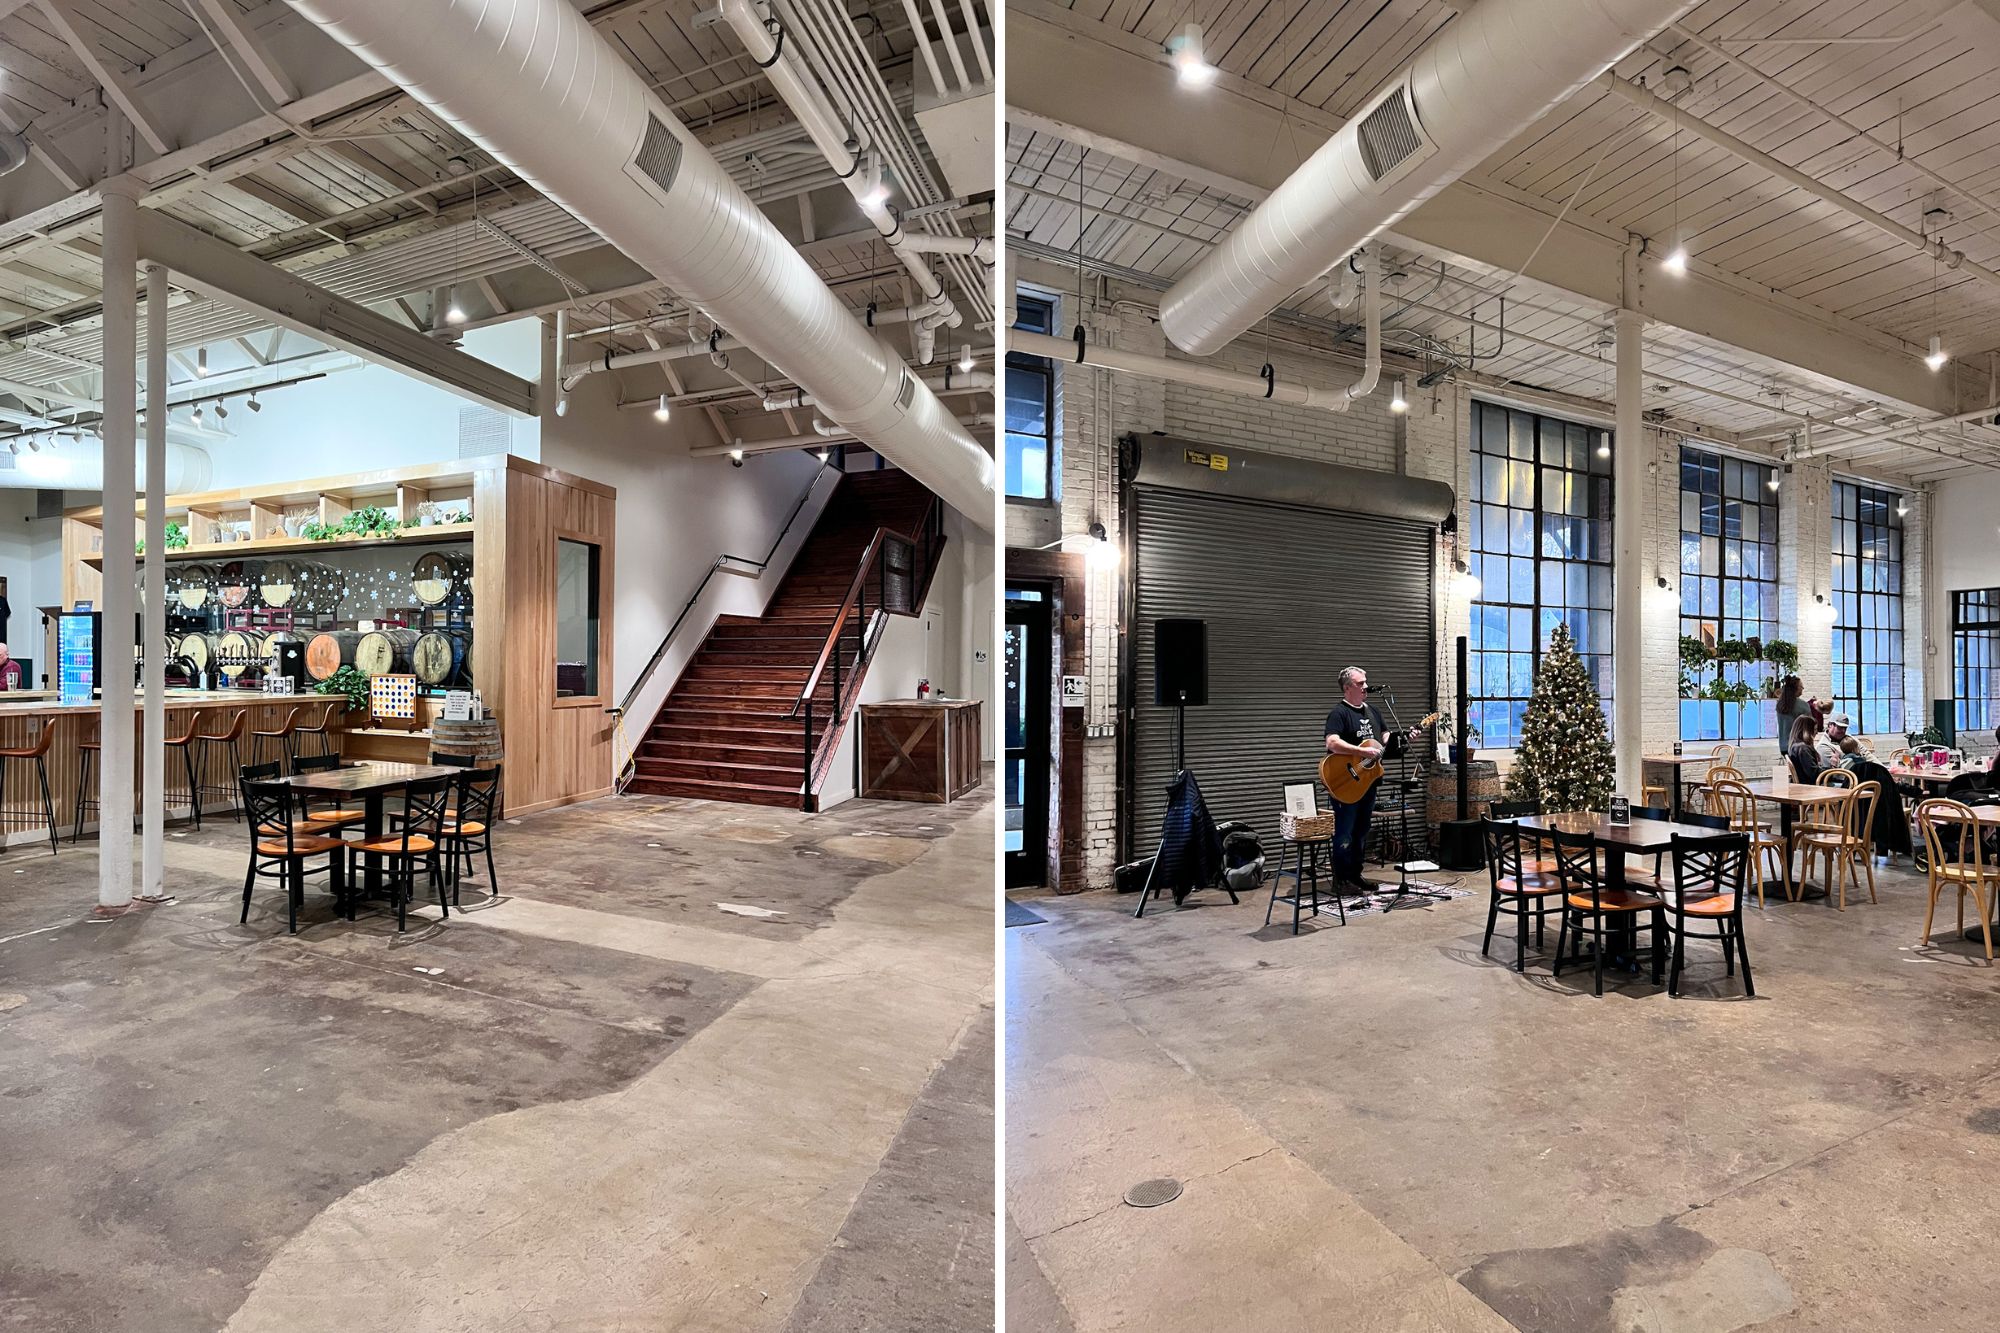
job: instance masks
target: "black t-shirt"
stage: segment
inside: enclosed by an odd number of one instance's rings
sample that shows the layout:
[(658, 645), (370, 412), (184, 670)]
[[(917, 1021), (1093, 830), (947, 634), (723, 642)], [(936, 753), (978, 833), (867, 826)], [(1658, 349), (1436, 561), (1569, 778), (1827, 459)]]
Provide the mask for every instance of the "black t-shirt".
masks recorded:
[(1325, 736), (1337, 736), (1348, 743), (1358, 745), (1369, 740), (1383, 740), (1388, 732), (1379, 709), (1369, 702), (1357, 707), (1347, 703), (1344, 699), (1334, 705), (1326, 720)]

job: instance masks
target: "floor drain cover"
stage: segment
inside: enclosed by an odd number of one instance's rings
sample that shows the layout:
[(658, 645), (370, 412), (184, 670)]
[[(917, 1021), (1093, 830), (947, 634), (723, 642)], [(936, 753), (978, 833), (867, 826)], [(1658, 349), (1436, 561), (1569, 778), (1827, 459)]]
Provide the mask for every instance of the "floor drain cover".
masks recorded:
[(1181, 1195), (1183, 1187), (1181, 1182), (1172, 1178), (1158, 1178), (1140, 1182), (1129, 1189), (1123, 1198), (1129, 1206), (1148, 1208), (1170, 1203)]

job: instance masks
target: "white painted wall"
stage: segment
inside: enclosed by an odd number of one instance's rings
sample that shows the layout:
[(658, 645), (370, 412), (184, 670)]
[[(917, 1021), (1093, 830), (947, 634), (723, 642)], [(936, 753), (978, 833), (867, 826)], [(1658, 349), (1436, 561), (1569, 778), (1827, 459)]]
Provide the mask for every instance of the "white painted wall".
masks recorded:
[(11, 613), (5, 638), (13, 655), (30, 658), (37, 678), (46, 670), (44, 639), (37, 607), (58, 605), (62, 590), (60, 566), (60, 519), (36, 519), (37, 491), (0, 488), (0, 577), (6, 577)]
[[(1953, 696), (1951, 645), (1951, 591), (2000, 586), (2000, 478), (2000, 473), (1984, 472), (1939, 483), (1932, 494), (1931, 596), (1927, 599), (1931, 698), (1948, 699)], [(1989, 747), (1990, 738), (1979, 738), (1981, 750)]]

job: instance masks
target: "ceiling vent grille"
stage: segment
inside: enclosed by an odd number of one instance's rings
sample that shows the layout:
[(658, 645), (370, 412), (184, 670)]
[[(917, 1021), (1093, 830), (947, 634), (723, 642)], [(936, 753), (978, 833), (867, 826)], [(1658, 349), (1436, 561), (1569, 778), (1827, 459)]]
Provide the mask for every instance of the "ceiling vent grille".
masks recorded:
[(1357, 132), (1358, 140), (1363, 159), (1372, 179), (1379, 183), (1410, 159), (1424, 146), (1424, 139), (1416, 123), (1409, 101), (1407, 85), (1399, 84), (1362, 119)]
[(663, 193), (670, 193), (681, 164), (683, 149), (680, 139), (658, 118), (649, 114), (645, 133), (633, 165), (637, 172), (653, 183)]
[(500, 410), (478, 405), (465, 405), (459, 410), (457, 457), (466, 458), (509, 452), (511, 443), (511, 430), (508, 418)]
[(899, 409), (907, 410), (912, 404), (916, 390), (916, 380), (906, 368), (903, 372), (896, 400), (896, 404)]

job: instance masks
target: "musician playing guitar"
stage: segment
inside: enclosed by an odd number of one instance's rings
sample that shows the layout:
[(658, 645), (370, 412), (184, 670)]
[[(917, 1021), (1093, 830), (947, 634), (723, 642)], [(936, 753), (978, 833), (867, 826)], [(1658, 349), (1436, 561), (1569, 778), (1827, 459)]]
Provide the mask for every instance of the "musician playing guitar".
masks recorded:
[[(1400, 754), (1405, 734), (1390, 732), (1379, 709), (1368, 701), (1369, 688), (1366, 671), (1356, 666), (1344, 667), (1339, 676), (1343, 696), (1326, 718), (1325, 747), (1331, 756), (1361, 760), (1377, 771), (1381, 760)], [(1334, 796), (1335, 828), (1331, 857), (1336, 893), (1368, 892), (1369, 886), (1361, 877), (1367, 838), (1376, 798), (1376, 785), (1371, 779), (1356, 800), (1344, 801), (1329, 781), (1330, 794)], [(1418, 733), (1414, 728), (1406, 734), (1413, 739)]]

